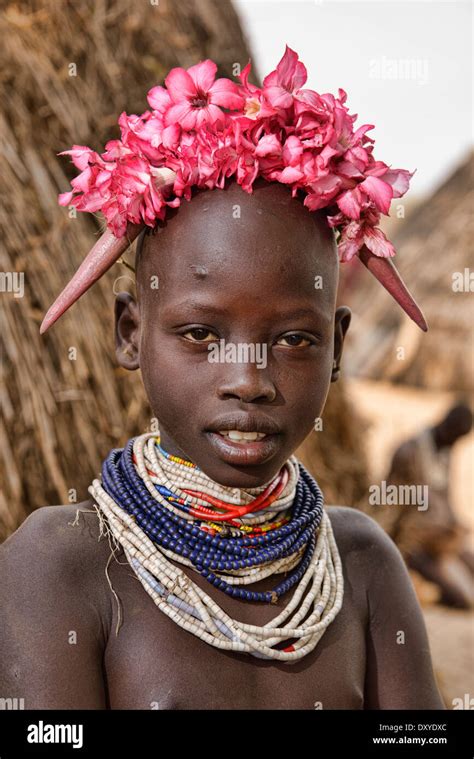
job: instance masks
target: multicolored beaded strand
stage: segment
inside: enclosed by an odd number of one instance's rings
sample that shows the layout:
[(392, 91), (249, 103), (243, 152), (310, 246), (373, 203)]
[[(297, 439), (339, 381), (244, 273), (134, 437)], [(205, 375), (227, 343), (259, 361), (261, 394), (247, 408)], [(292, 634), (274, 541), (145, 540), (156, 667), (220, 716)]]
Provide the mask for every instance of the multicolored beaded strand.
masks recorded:
[[(211, 645), (223, 649), (249, 653), (257, 657), (290, 662), (300, 659), (312, 650), (341, 608), (343, 595), (342, 569), (329, 518), (323, 509), (322, 493), (314, 480), (294, 457), (290, 457), (280, 473), (269, 484), (250, 490), (228, 488), (212, 481), (197, 466), (161, 451), (154, 434), (147, 433), (128, 442), (125, 448), (112, 451), (103, 466), (102, 481), (94, 480), (89, 490), (108, 521), (112, 534), (121, 545), (138, 578), (158, 607), (179, 625)], [(272, 603), (296, 586), (290, 602), (276, 618), (262, 627), (244, 624), (232, 619), (180, 569), (167, 559), (196, 570), (214, 586), (239, 599)], [(244, 587), (261, 579), (284, 572), (289, 575), (271, 591), (251, 591)], [(293, 639), (294, 643), (282, 649), (273, 646)]]

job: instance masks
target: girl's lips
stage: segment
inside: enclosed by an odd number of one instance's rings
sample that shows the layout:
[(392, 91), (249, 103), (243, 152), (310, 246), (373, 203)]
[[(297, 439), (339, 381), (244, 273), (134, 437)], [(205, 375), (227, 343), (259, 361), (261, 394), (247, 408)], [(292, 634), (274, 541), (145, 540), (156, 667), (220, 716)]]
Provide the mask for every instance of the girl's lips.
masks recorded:
[(230, 464), (237, 465), (257, 465), (263, 463), (275, 454), (279, 445), (279, 434), (273, 434), (267, 435), (260, 440), (252, 441), (247, 440), (236, 442), (216, 432), (207, 431), (206, 433), (213, 447), (220, 459)]

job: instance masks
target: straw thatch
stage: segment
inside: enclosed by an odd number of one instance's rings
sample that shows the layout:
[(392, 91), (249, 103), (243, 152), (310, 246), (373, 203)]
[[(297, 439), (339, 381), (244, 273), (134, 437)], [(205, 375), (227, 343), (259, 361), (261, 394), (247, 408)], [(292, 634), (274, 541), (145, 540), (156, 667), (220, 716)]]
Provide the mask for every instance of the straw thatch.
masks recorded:
[(349, 401), (346, 393), (344, 378), (330, 386), (328, 399), (322, 415), (322, 423), (308, 437), (295, 454), (316, 478), (323, 491), (327, 504), (348, 506), (362, 508), (366, 501), (369, 482), (367, 457), (364, 444), (368, 425), (367, 420), (361, 416)]
[[(472, 359), (472, 327), (474, 315), (473, 295), (469, 288), (469, 278), (472, 267), (472, 240), (474, 236), (474, 189), (472, 179), (473, 156), (471, 154), (438, 190), (426, 201), (415, 208), (392, 237), (398, 253), (396, 263), (404, 279), (425, 313), (429, 326), (428, 334), (424, 334), (409, 320), (376, 282), (365, 279), (363, 287), (346, 294), (355, 313), (352, 335), (346, 355), (348, 370), (362, 377), (406, 383), (431, 389), (467, 392), (474, 387), (474, 363)], [(458, 292), (456, 279), (460, 281), (462, 289)], [(362, 284), (362, 275), (356, 280)]]
[[(1, 271), (24, 273), (24, 296), (16, 298), (12, 292), (1, 292), (1, 364), (0, 477), (4, 487), (0, 497), (0, 540), (14, 530), (33, 509), (48, 504), (79, 501), (87, 497), (87, 487), (108, 451), (149, 427), (151, 414), (138, 373), (127, 373), (116, 366), (113, 348), (113, 291), (115, 279), (127, 271), (116, 266), (49, 332), (41, 338), (38, 328), (45, 311), (78, 266), (98, 231), (100, 222), (85, 213), (69, 219), (67, 210), (57, 206), (57, 193), (68, 189), (68, 181), (76, 172), (67, 159), (56, 155), (76, 142), (101, 150), (107, 140), (119, 136), (116, 120), (121, 111), (140, 113), (147, 108), (145, 93), (175, 65), (186, 67), (207, 56), (220, 62), (218, 76), (232, 76), (234, 63), (246, 64), (249, 54), (230, 0), (190, 0), (131, 3), (127, 0), (85, 0), (81, 2), (32, 1), (5, 4), (0, 15), (0, 67), (2, 170), (0, 183)], [(344, 417), (338, 416), (320, 439), (335, 463), (335, 445), (346, 444), (352, 417), (348, 408)], [(326, 463), (320, 484), (339, 481), (336, 472)], [(326, 414), (344, 402), (339, 388), (332, 393)], [(310, 442), (313, 470), (319, 477), (321, 466), (313, 462), (316, 449)]]

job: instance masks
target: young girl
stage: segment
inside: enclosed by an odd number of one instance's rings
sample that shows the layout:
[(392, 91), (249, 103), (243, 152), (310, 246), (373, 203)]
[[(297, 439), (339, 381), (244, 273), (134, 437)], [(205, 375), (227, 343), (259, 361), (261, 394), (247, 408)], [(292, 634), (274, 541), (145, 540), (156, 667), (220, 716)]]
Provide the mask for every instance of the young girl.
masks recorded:
[(138, 234), (136, 265), (137, 301), (127, 292), (118, 295), (114, 314), (117, 362), (131, 371), (140, 368), (149, 403), (160, 426), (110, 453), (84, 504), (40, 508), (1, 548), (0, 695), (23, 696), (26, 708), (251, 709), (443, 709), (434, 678), (425, 626), (409, 576), (398, 549), (372, 519), (349, 507), (324, 506), (322, 491), (293, 455), (322, 413), (331, 382), (337, 380), (350, 309), (336, 306), (339, 261), (358, 254), (424, 329), (424, 319), (386, 258), (394, 249), (376, 226), (381, 212), (407, 189), (409, 174), (374, 160), (366, 126), (354, 133), (342, 90), (337, 98), (302, 89), (307, 72), (288, 46), (281, 61), (259, 89), (248, 83), (249, 66), (240, 74), (241, 85), (215, 78), (215, 64), (206, 60), (186, 71), (175, 69), (148, 96), (151, 109), (140, 117), (121, 115), (122, 140), (109, 143), (102, 157), (78, 145), (71, 152), (81, 174), (60, 202), (104, 213), (110, 227), (44, 320), (43, 332), (115, 261)]

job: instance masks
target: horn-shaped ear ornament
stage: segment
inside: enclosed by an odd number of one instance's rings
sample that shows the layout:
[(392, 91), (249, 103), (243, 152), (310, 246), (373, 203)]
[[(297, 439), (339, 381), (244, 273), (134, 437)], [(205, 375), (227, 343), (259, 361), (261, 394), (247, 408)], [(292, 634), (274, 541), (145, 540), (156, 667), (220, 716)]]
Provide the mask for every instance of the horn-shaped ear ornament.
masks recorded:
[[(44, 333), (116, 262), (137, 237), (145, 225), (129, 223), (124, 236), (117, 238), (110, 230), (106, 230), (95, 244), (82, 263), (77, 271), (47, 312), (40, 327), (40, 334)], [(360, 260), (393, 297), (412, 320), (424, 331), (429, 330), (426, 321), (420, 309), (411, 295), (391, 260), (374, 255), (365, 245), (358, 253)], [(173, 186), (176, 175), (171, 169), (165, 167), (156, 171), (155, 184), (164, 193)]]
[(391, 259), (374, 255), (365, 245), (358, 254), (361, 261), (372, 274), (384, 287), (392, 296), (402, 308), (405, 312), (424, 332), (428, 332), (428, 325), (421, 310), (408, 290)]
[[(125, 236), (117, 238), (110, 230), (106, 230), (92, 248), (72, 278), (47, 312), (40, 327), (40, 334), (44, 333), (113, 265), (133, 242), (144, 227), (144, 223), (136, 224), (128, 223)], [(172, 187), (176, 176), (175, 172), (167, 168), (156, 171), (155, 184), (163, 193)]]

